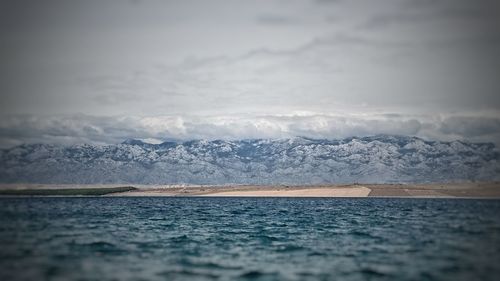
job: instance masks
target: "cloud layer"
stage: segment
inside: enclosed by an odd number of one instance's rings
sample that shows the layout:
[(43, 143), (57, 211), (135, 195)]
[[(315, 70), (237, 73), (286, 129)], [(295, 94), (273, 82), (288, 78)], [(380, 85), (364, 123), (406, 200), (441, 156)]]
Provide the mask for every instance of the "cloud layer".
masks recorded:
[(315, 138), (340, 138), (352, 136), (367, 136), (381, 134), (388, 134), (416, 136), (432, 140), (465, 140), (477, 142), (500, 142), (500, 119), (494, 117), (460, 116), (406, 116), (395, 114), (376, 114), (359, 116), (335, 115), (315, 115), (302, 113), (293, 115), (229, 116), (182, 117), (176, 116), (162, 116), (144, 117), (132, 116), (110, 117), (99, 117), (83, 115), (71, 115), (42, 117), (36, 116), (10, 116), (0, 121), (0, 144), (3, 148), (25, 143), (62, 143), (66, 144), (85, 143), (103, 144), (118, 143), (130, 138), (142, 139), (151, 142), (159, 142), (167, 140), (217, 139), (285, 138), (297, 136), (303, 136)]

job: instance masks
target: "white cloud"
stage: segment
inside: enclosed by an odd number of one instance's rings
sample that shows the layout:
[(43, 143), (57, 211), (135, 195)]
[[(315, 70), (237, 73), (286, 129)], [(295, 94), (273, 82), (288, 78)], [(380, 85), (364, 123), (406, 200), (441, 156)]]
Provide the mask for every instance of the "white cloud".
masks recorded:
[(10, 116), (0, 121), (0, 146), (9, 147), (17, 144), (38, 142), (71, 144), (78, 143), (94, 143), (99, 144), (118, 143), (130, 138), (143, 139), (151, 143), (167, 140), (271, 138), (285, 138), (299, 136), (318, 138), (341, 138), (353, 136), (365, 136), (381, 134), (411, 135), (433, 140), (453, 140), (460, 139), (478, 142), (491, 141), (499, 143), (500, 137), (500, 118), (492, 117), (462, 116), (407, 116), (398, 114), (328, 115), (314, 115), (303, 113), (283, 115), (236, 115), (214, 116), (166, 116), (144, 117), (133, 116), (101, 117), (82, 115), (72, 115), (45, 117), (27, 116)]

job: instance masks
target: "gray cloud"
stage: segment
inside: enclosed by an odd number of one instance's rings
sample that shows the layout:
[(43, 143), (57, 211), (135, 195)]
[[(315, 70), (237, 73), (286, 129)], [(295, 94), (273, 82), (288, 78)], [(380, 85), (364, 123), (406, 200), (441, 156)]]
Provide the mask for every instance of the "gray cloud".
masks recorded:
[(332, 4), (337, 3), (341, 0), (314, 0), (315, 3), (320, 4)]
[(453, 116), (444, 120), (441, 125), (439, 130), (445, 134), (453, 134), (469, 138), (472, 137), (479, 137), (495, 135), (500, 135), (500, 118), (474, 117)]
[[(500, 5), (492, 1), (485, 1), (469, 2), (466, 6), (464, 2), (454, 1), (456, 3), (449, 3), (446, 5), (442, 5), (438, 2), (431, 5), (427, 5), (415, 6), (419, 9), (403, 9), (389, 13), (383, 13), (375, 15), (366, 21), (363, 26), (367, 28), (377, 28), (388, 27), (392, 25), (412, 25), (424, 23), (436, 25), (436, 22), (456, 21), (476, 25), (484, 23), (492, 24), (498, 22), (498, 18), (500, 11)], [(417, 1), (421, 3), (426, 1)], [(411, 7), (416, 7), (412, 5)]]
[[(418, 104), (430, 111), (439, 110), (444, 113), (467, 109), (479, 109), (486, 106), (497, 108), (500, 104), (500, 99), (494, 94), (499, 86), (494, 74), (499, 66), (494, 60), (489, 60), (489, 72), (477, 77), (471, 78), (478, 69), (466, 69), (468, 63), (486, 63), (485, 58), (459, 57), (463, 52), (450, 52), (450, 48), (436, 48), (434, 53), (428, 53), (428, 46), (422, 45), (417, 47), (406, 41), (382, 40), (365, 36), (335, 34), (328, 37), (314, 39), (297, 47), (285, 49), (256, 49), (238, 56), (225, 56), (188, 59), (176, 65), (165, 64), (160, 67), (122, 76), (98, 76), (86, 80), (89, 89), (93, 91), (95, 104), (91, 104), (92, 108), (99, 108), (103, 100), (107, 106), (112, 103), (124, 105), (117, 109), (125, 109), (132, 114), (141, 114), (142, 108), (149, 108), (149, 113), (153, 112), (159, 114), (191, 111), (196, 107), (197, 113), (220, 114), (213, 109), (225, 111), (258, 113), (275, 112), (274, 104), (279, 104), (281, 114), (296, 110), (315, 111), (319, 113), (335, 112), (338, 108), (366, 106), (396, 111)], [(113, 110), (112, 114), (121, 114)], [(137, 103), (144, 104), (137, 108)]]
[(277, 137), (299, 135), (318, 137), (342, 137), (350, 134), (365, 135), (382, 133), (417, 135), (437, 139), (460, 138), (497, 141), (496, 122), (500, 115), (500, 86), (499, 25), (500, 11), (497, 1), (409, 1), (387, 0), (375, 4), (371, 1), (194, 1), (55, 1), (21, 1), (0, 1), (0, 91), (2, 119), (1, 136), (4, 146), (21, 142), (118, 142), (127, 137), (152, 138), (218, 138)]
[(299, 20), (296, 18), (291, 17), (282, 15), (274, 14), (266, 14), (258, 17), (257, 20), (258, 22), (263, 24), (278, 25), (298, 24)]
[(445, 118), (433, 116), (405, 116), (398, 114), (378, 114), (358, 116), (320, 115), (296, 114), (297, 115), (225, 116), (165, 116), (143, 117), (133, 116), (99, 117), (83, 115), (73, 115), (42, 117), (24, 115), (5, 118), (0, 122), (0, 143), (3, 148), (24, 143), (35, 143), (39, 142), (71, 144), (78, 143), (93, 143), (100, 144), (119, 143), (129, 138), (150, 139), (161, 141), (175, 139), (179, 140), (202, 139), (283, 138), (298, 136), (306, 136), (316, 138), (342, 138), (352, 136), (367, 136), (381, 134), (391, 134), (417, 136), (433, 140), (453, 140), (458, 139), (478, 142), (489, 141), (500, 142), (500, 118), (486, 118), (471, 116), (452, 116)]

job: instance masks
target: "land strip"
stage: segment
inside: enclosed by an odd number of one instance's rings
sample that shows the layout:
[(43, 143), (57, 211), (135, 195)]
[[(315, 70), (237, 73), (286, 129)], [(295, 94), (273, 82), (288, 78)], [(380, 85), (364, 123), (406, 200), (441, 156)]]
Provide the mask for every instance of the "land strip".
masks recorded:
[(226, 185), (222, 186), (184, 185), (136, 185), (132, 186), (102, 185), (38, 185), (6, 184), (0, 185), (0, 195), (60, 195), (65, 196), (81, 195), (128, 196), (202, 196), (225, 197), (396, 197), (425, 198), (500, 198), (500, 183), (494, 182), (490, 183), (458, 183), (436, 184), (367, 184), (329, 185), (306, 185), (298, 186), (276, 185), (271, 186), (251, 185)]
[(118, 187), (96, 188), (58, 188), (60, 189), (52, 188), (23, 189), (0, 189), (0, 195), (7, 196), (99, 196), (106, 195), (114, 193), (120, 193), (129, 192), (137, 189), (133, 187), (127, 186), (125, 187)]

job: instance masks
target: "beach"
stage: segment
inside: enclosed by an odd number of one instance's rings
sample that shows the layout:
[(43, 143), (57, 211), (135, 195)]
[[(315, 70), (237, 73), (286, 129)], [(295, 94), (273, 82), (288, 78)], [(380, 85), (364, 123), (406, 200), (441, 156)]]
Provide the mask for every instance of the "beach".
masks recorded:
[(430, 198), (500, 198), (500, 183), (459, 183), (453, 184), (449, 183), (447, 184), (361, 184), (339, 185), (283, 186), (259, 186), (255, 185), (243, 186), (236, 185), (232, 186), (197, 186), (175, 187), (159, 187), (149, 188), (144, 186), (132, 191), (109, 194), (109, 196), (170, 196), (237, 197), (375, 197)]
[(317, 188), (295, 189), (261, 190), (235, 191), (215, 192), (201, 195), (204, 196), (210, 196), (233, 197), (367, 197), (371, 190), (365, 187), (361, 186), (355, 186), (357, 187), (335, 188)]
[[(493, 182), (489, 183), (457, 183), (435, 184), (358, 184), (336, 185), (309, 185), (297, 186), (277, 185), (273, 186), (247, 185), (226, 185), (222, 186), (212, 185), (208, 186), (202, 185), (132, 185), (128, 184), (100, 185), (57, 185), (35, 184), (0, 184), (0, 195), (30, 195), (30, 190), (35, 195), (39, 195), (39, 190), (52, 191), (47, 195), (65, 195), (69, 189), (79, 190), (73, 195), (88, 195), (87, 189), (93, 189), (100, 192), (95, 195), (110, 196), (176, 196), (231, 197), (389, 197), (432, 198), (500, 198), (500, 183)], [(54, 193), (58, 190), (62, 191), (61, 194)], [(116, 189), (128, 187), (122, 191)]]

